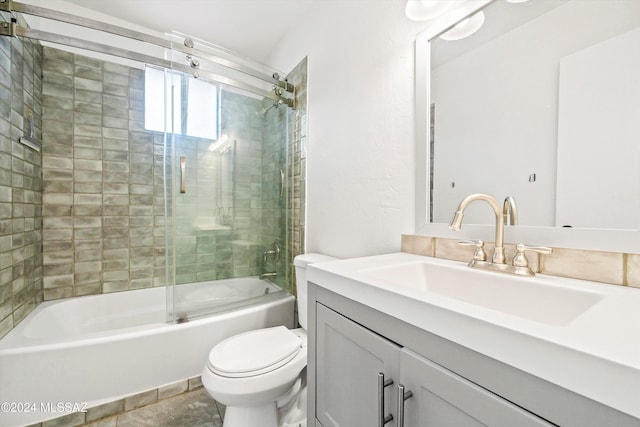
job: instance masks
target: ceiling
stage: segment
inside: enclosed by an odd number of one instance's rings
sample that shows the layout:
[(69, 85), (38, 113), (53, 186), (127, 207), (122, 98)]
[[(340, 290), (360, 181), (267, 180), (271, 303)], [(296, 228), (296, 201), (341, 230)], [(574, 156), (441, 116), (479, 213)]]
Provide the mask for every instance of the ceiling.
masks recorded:
[(71, 3), (146, 27), (163, 33), (173, 31), (177, 31), (232, 50), (241, 56), (263, 62), (288, 29), (308, 11), (313, 0), (135, 0), (66, 0)]

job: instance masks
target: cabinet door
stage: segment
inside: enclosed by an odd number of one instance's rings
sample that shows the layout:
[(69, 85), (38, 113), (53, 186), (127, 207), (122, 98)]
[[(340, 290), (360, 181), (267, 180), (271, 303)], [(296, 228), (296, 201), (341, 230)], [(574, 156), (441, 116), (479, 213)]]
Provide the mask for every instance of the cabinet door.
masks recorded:
[(404, 348), (401, 353), (401, 372), (400, 383), (405, 386), (405, 393), (410, 391), (414, 394), (404, 402), (405, 414), (405, 427), (472, 427), (481, 426), (514, 427), (545, 426), (549, 427), (553, 425), (494, 394), (414, 353)]
[[(378, 373), (384, 373), (386, 379), (397, 379), (400, 353), (398, 346), (320, 304), (316, 304), (317, 321), (316, 326), (317, 335), (316, 398), (316, 418), (325, 427), (373, 427), (378, 425)], [(395, 386), (384, 387), (385, 401), (385, 415), (390, 413), (395, 406)]]

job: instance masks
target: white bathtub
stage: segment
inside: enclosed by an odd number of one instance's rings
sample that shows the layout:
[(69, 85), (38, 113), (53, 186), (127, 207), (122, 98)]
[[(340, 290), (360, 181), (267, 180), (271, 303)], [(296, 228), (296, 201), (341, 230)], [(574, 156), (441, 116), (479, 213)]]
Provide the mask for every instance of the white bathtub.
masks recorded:
[[(190, 304), (197, 309), (203, 300), (217, 299), (212, 289), (223, 289), (217, 314), (178, 324), (165, 322), (167, 292), (164, 287), (66, 299), (42, 303), (0, 341), (0, 402), (3, 406), (0, 412), (0, 426), (9, 427), (26, 425), (63, 415), (57, 408), (58, 403), (92, 406), (199, 375), (211, 348), (224, 338), (248, 330), (277, 325), (293, 326), (294, 298), (285, 292), (272, 292), (279, 288), (253, 277), (180, 286), (179, 292), (174, 298), (179, 316), (179, 306)], [(239, 303), (236, 299), (250, 297), (247, 303)], [(233, 295), (232, 289), (238, 289), (242, 296)], [(50, 406), (54, 411), (45, 411)]]

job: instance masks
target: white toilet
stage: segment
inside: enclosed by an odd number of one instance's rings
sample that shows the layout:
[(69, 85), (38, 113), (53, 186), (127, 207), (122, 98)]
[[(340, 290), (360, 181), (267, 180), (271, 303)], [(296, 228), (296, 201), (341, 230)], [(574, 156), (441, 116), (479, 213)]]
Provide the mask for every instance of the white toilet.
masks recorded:
[(281, 427), (306, 425), (306, 381), (301, 375), (307, 364), (307, 294), (306, 265), (317, 262), (335, 260), (335, 258), (318, 254), (304, 254), (296, 257), (294, 261), (298, 294), (297, 299), (298, 315), (301, 328), (290, 330), (283, 326), (254, 330), (236, 335), (219, 342), (211, 351), (202, 374), (202, 382), (209, 394), (217, 401), (226, 406), (223, 427)]

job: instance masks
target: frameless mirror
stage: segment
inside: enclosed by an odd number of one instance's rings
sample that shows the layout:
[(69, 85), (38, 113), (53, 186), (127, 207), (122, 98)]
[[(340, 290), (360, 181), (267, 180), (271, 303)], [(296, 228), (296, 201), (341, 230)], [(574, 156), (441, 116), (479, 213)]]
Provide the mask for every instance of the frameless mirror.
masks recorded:
[[(543, 229), (562, 227), (595, 230), (640, 230), (640, 126), (640, 5), (638, 0), (539, 0), (521, 1), (495, 0), (482, 8), (485, 18), (484, 25), (470, 37), (451, 41), (440, 38), (435, 32), (417, 37), (417, 65), (423, 56), (429, 75), (417, 78), (418, 91), (422, 79), (427, 96), (423, 110), (429, 122), (424, 124), (426, 164), (418, 167), (418, 174), (425, 173), (426, 189), (425, 206), (417, 209), (418, 218), (433, 224), (448, 223), (458, 203), (467, 195), (480, 192), (500, 197), (512, 196), (517, 200), (520, 225)], [(465, 224), (494, 224), (494, 214), (480, 204), (465, 211)]]

